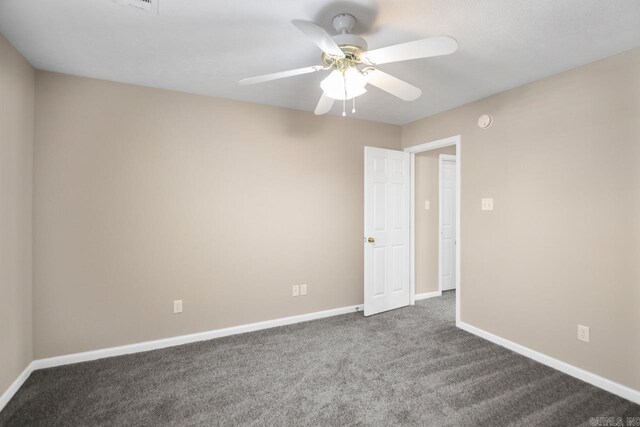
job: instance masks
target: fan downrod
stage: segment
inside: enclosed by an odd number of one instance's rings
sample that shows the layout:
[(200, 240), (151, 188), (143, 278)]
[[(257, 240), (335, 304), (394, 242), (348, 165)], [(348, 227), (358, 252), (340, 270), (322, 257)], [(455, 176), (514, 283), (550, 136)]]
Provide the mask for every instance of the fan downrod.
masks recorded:
[(356, 20), (354, 16), (350, 14), (339, 14), (332, 19), (333, 26), (338, 34), (346, 34), (350, 33), (355, 25)]

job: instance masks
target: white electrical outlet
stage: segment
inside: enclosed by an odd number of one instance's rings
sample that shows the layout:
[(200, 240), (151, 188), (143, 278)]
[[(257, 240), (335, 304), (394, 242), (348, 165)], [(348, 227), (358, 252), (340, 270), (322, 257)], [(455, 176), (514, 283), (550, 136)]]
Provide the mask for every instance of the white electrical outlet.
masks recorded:
[(491, 198), (484, 198), (482, 199), (481, 200), (481, 209), (484, 211), (492, 211), (494, 208), (493, 203), (493, 199)]
[(294, 296), (295, 297), (300, 295), (300, 286), (298, 285), (293, 285), (292, 288), (292, 296)]
[(425, 201), (425, 210), (430, 210), (430, 201)]
[(307, 295), (307, 284), (301, 284), (300, 287), (300, 295)]
[(589, 342), (590, 341), (589, 334), (589, 327), (581, 325), (577, 325), (577, 339), (585, 342)]
[(175, 314), (182, 313), (183, 309), (183, 301), (181, 300), (174, 300), (173, 303), (173, 313)]

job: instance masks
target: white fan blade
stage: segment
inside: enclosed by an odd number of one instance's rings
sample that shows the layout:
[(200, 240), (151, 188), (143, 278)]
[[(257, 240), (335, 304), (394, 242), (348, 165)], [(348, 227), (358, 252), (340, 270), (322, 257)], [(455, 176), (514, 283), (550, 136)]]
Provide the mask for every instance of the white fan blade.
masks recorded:
[(248, 78), (239, 81), (239, 84), (243, 85), (247, 85), (259, 83), (288, 77), (311, 73), (323, 70), (323, 66), (312, 66), (303, 68), (291, 70), (269, 74)]
[(334, 99), (327, 96), (323, 93), (318, 103), (314, 112), (317, 115), (322, 115), (328, 113), (331, 109), (334, 103)]
[(311, 40), (315, 44), (324, 52), (330, 55), (344, 58), (345, 56), (341, 49), (324, 29), (313, 22), (301, 20), (292, 20), (291, 22)]
[(438, 36), (390, 46), (365, 52), (361, 55), (364, 61), (374, 65), (408, 60), (429, 57), (451, 54), (457, 50), (458, 44), (456, 40), (447, 36)]
[(414, 86), (388, 74), (376, 69), (369, 69), (366, 74), (368, 83), (381, 89), (405, 101), (412, 101), (420, 97), (422, 93), (421, 89)]

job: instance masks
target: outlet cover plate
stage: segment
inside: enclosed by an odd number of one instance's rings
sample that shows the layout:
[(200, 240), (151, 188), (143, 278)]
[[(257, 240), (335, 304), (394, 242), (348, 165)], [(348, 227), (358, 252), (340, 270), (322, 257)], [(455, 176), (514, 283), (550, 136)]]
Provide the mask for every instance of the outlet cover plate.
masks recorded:
[(577, 328), (577, 339), (585, 342), (589, 342), (590, 338), (589, 327), (582, 325), (578, 325)]

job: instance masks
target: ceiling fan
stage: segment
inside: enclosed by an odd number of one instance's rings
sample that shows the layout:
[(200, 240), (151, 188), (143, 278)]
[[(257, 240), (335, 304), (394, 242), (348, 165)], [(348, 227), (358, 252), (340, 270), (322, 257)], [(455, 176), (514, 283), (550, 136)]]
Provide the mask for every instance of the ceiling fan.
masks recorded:
[(323, 64), (248, 78), (239, 81), (241, 85), (255, 84), (283, 78), (323, 71), (332, 71), (321, 83), (322, 95), (315, 109), (315, 114), (320, 115), (328, 113), (337, 99), (343, 101), (343, 109), (342, 116), (346, 116), (346, 100), (352, 100), (353, 104), (352, 113), (355, 113), (355, 98), (365, 93), (367, 83), (375, 86), (405, 101), (413, 101), (422, 95), (421, 89), (377, 69), (373, 66), (394, 62), (451, 54), (457, 50), (458, 44), (455, 39), (447, 36), (438, 36), (367, 51), (367, 42), (362, 38), (350, 33), (356, 21), (353, 15), (341, 14), (333, 18), (333, 25), (338, 34), (332, 37), (321, 27), (313, 22), (293, 19), (292, 23), (323, 51), (321, 58)]

